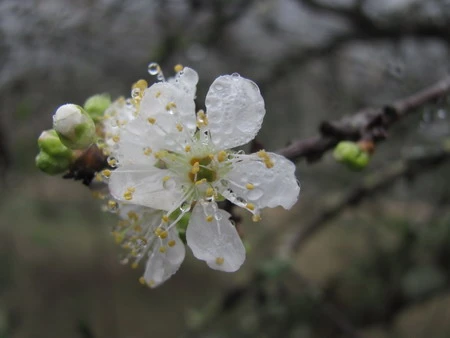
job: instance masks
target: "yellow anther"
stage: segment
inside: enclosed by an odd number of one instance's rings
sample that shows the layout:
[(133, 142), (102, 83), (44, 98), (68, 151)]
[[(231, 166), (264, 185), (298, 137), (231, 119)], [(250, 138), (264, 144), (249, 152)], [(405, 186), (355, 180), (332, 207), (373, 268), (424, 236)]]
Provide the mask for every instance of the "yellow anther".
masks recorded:
[(212, 222), (213, 221), (213, 217), (214, 216), (210, 215), (206, 217), (206, 221), (208, 222)]
[(146, 80), (142, 79), (139, 80), (132, 85), (132, 89), (138, 88), (142, 91), (146, 89), (148, 86), (148, 84)]
[(154, 155), (156, 159), (161, 159), (165, 157), (166, 155), (167, 157), (167, 151), (161, 150), (163, 151), (159, 151), (154, 154)]
[(147, 157), (148, 156), (152, 153), (152, 149), (150, 147), (146, 147), (145, 149), (144, 147), (144, 153)]
[(179, 123), (177, 123), (176, 127), (179, 132), (182, 132), (183, 130), (183, 126)]
[(113, 167), (117, 166), (117, 160), (115, 158), (111, 158), (107, 160), (109, 166)]
[(150, 117), (146, 120), (151, 124), (155, 124), (156, 120), (155, 118)]
[(109, 209), (114, 209), (118, 206), (117, 202), (116, 202), (113, 200), (109, 200), (107, 204)]
[(195, 175), (196, 174), (198, 173), (200, 169), (200, 165), (198, 161), (196, 162), (192, 165), (191, 173)]
[(92, 194), (93, 197), (97, 199), (104, 199), (105, 197), (105, 195), (98, 191), (93, 191)]
[(168, 236), (168, 232), (166, 231), (162, 231), (159, 235), (160, 238), (163, 239), (167, 238)]
[(128, 201), (131, 200), (132, 200), (133, 196), (132, 192), (130, 191), (126, 191), (123, 195), (124, 199)]
[(264, 162), (267, 168), (272, 168), (274, 165), (273, 161), (271, 160), (269, 156), (264, 150), (261, 150), (257, 152), (257, 156), (261, 158)]
[(273, 160), (272, 162), (269, 158), (268, 160), (265, 160), (264, 162), (267, 168), (273, 168), (274, 165)]
[(139, 283), (143, 285), (146, 285), (146, 282), (144, 277), (142, 275), (139, 279)]
[(169, 221), (169, 217), (167, 215), (163, 215), (165, 216), (162, 216), (162, 221), (167, 223)]
[(165, 108), (166, 108), (167, 111), (169, 111), (177, 107), (175, 102), (172, 101), (168, 103)]
[(157, 91), (155, 94), (155, 97), (158, 98), (161, 96), (161, 91)]
[(247, 182), (246, 187), (248, 190), (253, 190), (254, 189), (254, 185), (250, 183), (248, 183)]
[(185, 148), (185, 152), (190, 152), (191, 150), (191, 146), (190, 145), (186, 145)]
[(162, 182), (168, 182), (166, 181), (170, 180), (171, 177), (169, 176), (164, 176), (162, 180), (164, 181)]
[(128, 218), (131, 220), (137, 221), (139, 218), (139, 217), (137, 213), (133, 211), (129, 211), (127, 214)]
[(95, 181), (99, 182), (103, 181), (103, 177), (101, 173), (96, 173), (95, 176)]
[(150, 288), (151, 287), (155, 286), (156, 282), (152, 279), (153, 280), (149, 280), (147, 284)]
[(205, 178), (202, 179), (195, 182), (195, 185), (200, 185), (207, 182), (207, 179)]
[(116, 232), (113, 232), (112, 234), (116, 243), (116, 244), (120, 244), (123, 240), (124, 239), (124, 235), (120, 233)]
[(207, 188), (205, 193), (207, 197), (211, 197), (214, 196), (215, 192), (215, 190), (211, 187), (209, 187)]
[(184, 67), (180, 64), (178, 64), (174, 66), (174, 71), (177, 73), (183, 70)]
[(105, 170), (102, 170), (102, 175), (105, 177), (109, 178), (111, 175), (111, 170), (107, 169), (103, 169)]
[(222, 265), (224, 262), (224, 257), (217, 257), (215, 261), (217, 265)]
[(176, 241), (175, 240), (171, 240), (167, 243), (169, 247), (172, 247), (176, 245)]
[(220, 162), (222, 162), (226, 160), (227, 158), (227, 154), (228, 156), (227, 152), (222, 150), (223, 151), (220, 151), (217, 155), (217, 160)]
[(257, 222), (261, 221), (261, 219), (260, 215), (255, 214), (255, 215), (252, 216), (252, 220), (253, 222)]
[(136, 189), (133, 187), (128, 187), (127, 190), (128, 191), (132, 193), (134, 193)]
[(199, 128), (203, 126), (207, 126), (208, 124), (208, 119), (204, 111), (203, 110), (199, 110), (197, 114), (197, 125)]
[(137, 233), (143, 232), (142, 231), (142, 227), (139, 225), (135, 225), (133, 228), (133, 230)]
[(168, 249), (164, 246), (162, 246), (159, 248), (159, 252), (161, 253), (165, 253), (167, 250)]
[(138, 263), (137, 262), (133, 262), (131, 265), (131, 266), (132, 269), (136, 269), (138, 267)]
[(114, 135), (112, 138), (112, 140), (116, 143), (120, 141), (120, 136), (118, 135)]
[(255, 209), (255, 205), (251, 203), (247, 203), (246, 206), (246, 208), (252, 211)]
[(156, 228), (154, 232), (156, 236), (159, 236), (164, 230), (161, 228)]

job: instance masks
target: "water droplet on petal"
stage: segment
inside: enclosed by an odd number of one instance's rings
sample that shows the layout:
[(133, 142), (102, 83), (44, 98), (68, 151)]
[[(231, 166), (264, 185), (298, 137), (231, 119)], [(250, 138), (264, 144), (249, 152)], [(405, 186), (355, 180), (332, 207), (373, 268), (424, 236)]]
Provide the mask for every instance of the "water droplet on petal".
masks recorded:
[(135, 88), (133, 89), (132, 89), (131, 93), (131, 97), (135, 99), (135, 98), (139, 97), (141, 92), (140, 88)]
[(165, 181), (163, 181), (163, 185), (164, 189), (171, 190), (175, 188), (176, 187), (176, 183), (174, 179), (172, 178), (169, 179)]
[(157, 75), (159, 73), (160, 69), (160, 67), (158, 63), (153, 62), (148, 65), (148, 73), (151, 75)]
[(254, 188), (253, 190), (248, 191), (247, 196), (248, 199), (253, 201), (257, 200), (263, 196), (263, 190), (262, 190), (258, 188)]
[(239, 78), (240, 76), (240, 74), (235, 72), (236, 73), (231, 74), (231, 76), (235, 79)]
[(216, 84), (214, 87), (214, 89), (218, 90), (216, 91), (221, 91), (223, 88), (223, 86), (219, 84)]
[(220, 212), (216, 212), (214, 215), (214, 218), (218, 221), (220, 221), (223, 217), (223, 216)]
[(246, 200), (241, 197), (238, 197), (236, 198), (237, 202), (244, 204), (248, 203), (247, 202)]

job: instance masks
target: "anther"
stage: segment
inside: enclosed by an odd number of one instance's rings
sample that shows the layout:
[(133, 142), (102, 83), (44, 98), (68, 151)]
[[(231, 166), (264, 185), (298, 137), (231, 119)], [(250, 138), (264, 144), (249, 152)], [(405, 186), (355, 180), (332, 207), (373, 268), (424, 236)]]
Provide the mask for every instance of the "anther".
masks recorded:
[(112, 140), (116, 143), (120, 141), (120, 136), (118, 135), (114, 135), (112, 138)]
[(176, 108), (176, 106), (175, 102), (172, 101), (168, 103), (165, 108), (166, 108), (167, 111), (169, 111), (173, 109), (174, 108)]
[(224, 262), (224, 257), (217, 257), (215, 260), (216, 264), (218, 265), (222, 265)]
[(255, 205), (252, 203), (247, 203), (246, 206), (246, 208), (252, 211), (255, 209)]
[(252, 216), (252, 220), (253, 222), (257, 222), (261, 221), (261, 219), (260, 215), (255, 214), (255, 215)]
[(168, 232), (166, 231), (162, 231), (159, 235), (160, 238), (163, 239), (167, 238), (168, 236)]
[(167, 215), (163, 215), (162, 217), (162, 221), (167, 223), (169, 221), (169, 217)]
[(106, 177), (107, 178), (109, 178), (111, 175), (111, 170), (107, 169), (105, 169), (102, 171), (102, 175)]
[(217, 155), (217, 160), (220, 162), (224, 162), (227, 158), (227, 152), (222, 150), (223, 151), (220, 151)]
[(172, 247), (176, 245), (176, 241), (175, 240), (171, 240), (167, 243), (169, 247)]
[(144, 277), (142, 275), (139, 279), (139, 283), (143, 285), (146, 285), (146, 282)]
[(161, 253), (165, 253), (167, 250), (168, 249), (164, 246), (162, 246), (159, 248), (159, 252)]
[(146, 120), (151, 124), (155, 124), (156, 120), (155, 118), (150, 117)]
[(254, 189), (254, 185), (250, 183), (248, 183), (247, 182), (246, 187), (248, 190), (253, 190)]
[(144, 155), (148, 156), (152, 153), (152, 149), (150, 147), (146, 147), (145, 149), (144, 147)]
[(185, 152), (190, 152), (191, 150), (191, 146), (190, 145), (186, 145), (185, 148)]
[(206, 221), (208, 222), (212, 222), (214, 218), (212, 215), (210, 215), (206, 217)]
[(196, 174), (199, 172), (200, 168), (199, 162), (198, 161), (196, 162), (192, 165), (191, 173), (195, 175)]
[(180, 64), (178, 64), (174, 66), (174, 71), (177, 73), (183, 70), (184, 67)]
[(183, 130), (183, 126), (179, 123), (177, 123), (176, 127), (179, 132), (182, 132)]

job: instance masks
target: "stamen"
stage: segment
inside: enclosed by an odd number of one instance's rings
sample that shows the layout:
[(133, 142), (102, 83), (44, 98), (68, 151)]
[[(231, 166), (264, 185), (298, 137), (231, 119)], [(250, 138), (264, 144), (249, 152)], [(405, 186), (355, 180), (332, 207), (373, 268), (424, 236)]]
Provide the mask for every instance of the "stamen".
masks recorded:
[(150, 124), (155, 124), (156, 123), (156, 119), (151, 117), (150, 117), (147, 119)]
[(180, 64), (178, 64), (174, 66), (174, 70), (177, 74), (178, 73), (183, 70), (184, 67)]
[(176, 241), (175, 240), (171, 240), (167, 243), (169, 247), (172, 247), (176, 245)]
[(212, 222), (214, 218), (212, 215), (210, 215), (206, 217), (206, 221), (208, 222)]
[(222, 265), (224, 262), (224, 257), (217, 257), (215, 261), (217, 265)]
[(252, 203), (247, 203), (246, 206), (246, 208), (252, 211), (255, 209), (255, 205)]
[(248, 183), (247, 182), (246, 187), (248, 190), (253, 190), (254, 189), (254, 185), (250, 183)]
[(253, 222), (257, 222), (261, 221), (261, 219), (260, 215), (255, 214), (255, 215), (252, 216), (252, 220)]
[(109, 178), (111, 175), (111, 170), (107, 169), (105, 169), (102, 171), (102, 175), (106, 177), (107, 178)]
[(176, 127), (179, 132), (182, 132), (183, 130), (183, 126), (179, 123), (177, 123)]
[(222, 150), (223, 151), (220, 151), (217, 155), (217, 160), (220, 162), (224, 162), (227, 158), (227, 152)]

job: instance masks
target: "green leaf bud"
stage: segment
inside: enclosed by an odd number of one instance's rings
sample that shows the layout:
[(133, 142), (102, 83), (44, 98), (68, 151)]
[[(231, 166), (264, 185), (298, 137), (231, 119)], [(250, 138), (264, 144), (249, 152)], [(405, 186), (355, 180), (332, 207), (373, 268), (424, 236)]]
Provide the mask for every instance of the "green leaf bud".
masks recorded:
[(80, 106), (72, 104), (66, 104), (60, 107), (59, 107), (53, 117), (53, 126), (63, 144), (70, 149), (85, 149), (91, 145), (95, 141), (96, 133), (95, 125), (92, 119)]
[(58, 157), (52, 156), (42, 150), (36, 157), (35, 162), (37, 167), (42, 171), (50, 175), (56, 175), (65, 172), (69, 168), (70, 162), (67, 158), (62, 157)]
[(348, 141), (341, 141), (335, 148), (333, 154), (334, 158), (338, 161), (346, 165), (353, 170), (361, 170), (365, 168), (369, 164), (371, 155), (366, 150), (361, 149), (360, 145), (354, 142)]
[(42, 132), (38, 139), (38, 145), (41, 150), (51, 156), (56, 157), (62, 157), (71, 160), (72, 156), (72, 150), (68, 149), (67, 147), (63, 145), (55, 130), (51, 129)]
[(93, 96), (92, 96), (87, 99), (84, 104), (84, 108), (87, 113), (92, 117), (95, 122), (97, 122), (102, 118), (105, 111), (111, 104), (111, 99), (109, 95), (107, 94), (98, 94)]

